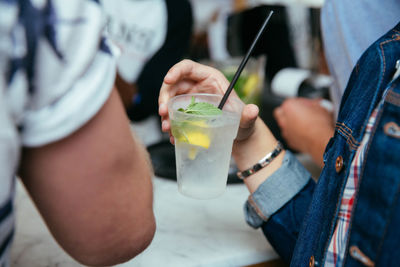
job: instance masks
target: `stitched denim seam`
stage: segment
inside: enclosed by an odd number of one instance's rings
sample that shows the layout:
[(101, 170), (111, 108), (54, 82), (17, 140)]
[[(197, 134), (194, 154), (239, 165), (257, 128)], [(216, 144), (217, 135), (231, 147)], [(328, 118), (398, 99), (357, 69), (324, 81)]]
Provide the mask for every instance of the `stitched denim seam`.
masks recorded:
[(389, 40), (388, 40), (386, 41), (385, 41), (381, 43), (380, 44), (379, 46), (380, 48), (383, 60), (383, 71), (381, 77), (380, 81), (381, 80), (382, 82), (382, 78), (383, 78), (386, 71), (386, 58), (384, 53), (383, 46), (384, 44), (389, 43)]
[(350, 146), (351, 149), (353, 149), (353, 145), (351, 139), (351, 135), (346, 132), (344, 132), (346, 131), (342, 129), (344, 128), (339, 127), (338, 129), (339, 133), (343, 133), (342, 134), (345, 138), (346, 139), (346, 143)]
[(400, 107), (400, 94), (393, 91), (389, 91), (387, 96), (386, 99), (387, 102)]
[[(384, 45), (392, 42), (400, 40), (400, 36), (398, 34), (395, 39), (392, 39), (381, 42), (379, 46), (380, 48), (383, 60), (384, 68), (383, 66), (383, 71), (381, 77), (382, 78), (383, 78), (386, 71), (386, 59), (383, 47)], [(382, 82), (382, 79), (381, 80)]]
[[(353, 137), (351, 129), (348, 128), (349, 127), (344, 124), (339, 122), (337, 123), (336, 124), (336, 128), (341, 135), (345, 137), (347, 143), (350, 147), (351, 150), (355, 150), (359, 146), (359, 142)], [(348, 130), (346, 129), (350, 129)], [(350, 134), (349, 132), (350, 131)]]
[(340, 128), (337, 130), (341, 133), (343, 133), (342, 136), (343, 134), (346, 139), (346, 142), (349, 146), (351, 150), (353, 150), (357, 148), (352, 142), (351, 137), (351, 135), (345, 133), (342, 128)]
[(345, 136), (346, 137), (351, 134), (346, 128), (342, 126), (343, 124), (339, 122), (336, 123), (336, 127), (339, 131), (340, 128), (342, 132)]
[(342, 122), (340, 122), (336, 123), (342, 126), (346, 129), (349, 134), (352, 134), (352, 129)]

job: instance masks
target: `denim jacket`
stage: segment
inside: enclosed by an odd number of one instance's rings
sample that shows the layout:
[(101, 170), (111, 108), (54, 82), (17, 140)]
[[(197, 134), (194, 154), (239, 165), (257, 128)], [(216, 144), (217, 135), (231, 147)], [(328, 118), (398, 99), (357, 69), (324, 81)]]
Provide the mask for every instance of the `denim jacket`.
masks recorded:
[(281, 168), (267, 179), (249, 198), (245, 205), (246, 221), (255, 228), (261, 227), (264, 233), (281, 257), (291, 263), (291, 266), (323, 266), (325, 256), (337, 219), (341, 200), (352, 160), (363, 137), (368, 120), (373, 110), (382, 98), (383, 92), (388, 89), (382, 109), (378, 113), (365, 154), (350, 223), (344, 262), (344, 266), (400, 266), (400, 77), (393, 79), (396, 69), (396, 63), (400, 58), (400, 23), (369, 47), (361, 57), (354, 68), (343, 96), (333, 138), (329, 141), (324, 154), (325, 165), (317, 184), (312, 180), (307, 172), (289, 151), (287, 152)]

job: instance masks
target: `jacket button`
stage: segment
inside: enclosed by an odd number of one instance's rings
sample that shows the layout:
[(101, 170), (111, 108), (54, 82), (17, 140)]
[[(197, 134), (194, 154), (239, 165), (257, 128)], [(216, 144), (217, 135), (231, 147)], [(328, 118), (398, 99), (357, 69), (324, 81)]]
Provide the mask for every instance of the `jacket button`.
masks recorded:
[(337, 173), (339, 173), (342, 169), (344, 165), (343, 162), (343, 158), (342, 156), (338, 156), (336, 160), (335, 167)]
[(309, 262), (309, 267), (314, 267), (315, 263), (315, 261), (314, 256), (311, 256)]

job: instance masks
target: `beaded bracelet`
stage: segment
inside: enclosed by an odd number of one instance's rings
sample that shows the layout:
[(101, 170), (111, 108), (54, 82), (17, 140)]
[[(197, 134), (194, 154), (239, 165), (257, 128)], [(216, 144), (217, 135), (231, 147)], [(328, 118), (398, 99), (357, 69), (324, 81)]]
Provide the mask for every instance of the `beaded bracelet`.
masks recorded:
[(273, 159), (277, 157), (283, 149), (282, 143), (278, 141), (278, 142), (275, 148), (272, 152), (270, 152), (264, 157), (254, 165), (252, 167), (241, 172), (237, 172), (237, 174), (238, 178), (243, 180), (249, 176), (270, 164), (273, 160)]

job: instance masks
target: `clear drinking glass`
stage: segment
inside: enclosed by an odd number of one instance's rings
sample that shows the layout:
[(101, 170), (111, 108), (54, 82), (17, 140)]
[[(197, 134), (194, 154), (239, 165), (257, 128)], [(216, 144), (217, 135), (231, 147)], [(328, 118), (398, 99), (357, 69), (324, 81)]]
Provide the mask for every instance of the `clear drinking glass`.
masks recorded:
[(230, 97), (224, 106), (222, 114), (209, 116), (201, 115), (189, 114), (178, 111), (179, 107), (185, 109), (191, 102), (193, 95), (196, 102), (207, 102), (218, 106), (222, 98), (222, 95), (207, 94), (188, 94), (177, 96), (169, 100), (168, 107), (172, 133), (175, 141), (175, 148), (178, 188), (181, 193), (187, 196), (200, 199), (207, 199), (216, 197), (224, 193), (226, 187), (233, 142), (237, 134), (241, 115), (244, 105), (240, 100)]

